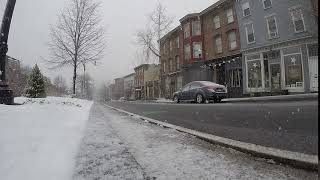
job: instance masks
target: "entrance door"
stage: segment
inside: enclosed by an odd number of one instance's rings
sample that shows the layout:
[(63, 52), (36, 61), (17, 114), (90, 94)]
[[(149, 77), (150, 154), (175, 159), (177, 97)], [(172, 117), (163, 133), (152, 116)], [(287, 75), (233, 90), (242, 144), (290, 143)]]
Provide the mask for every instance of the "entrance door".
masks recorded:
[(281, 72), (280, 63), (273, 63), (275, 64), (270, 64), (271, 78), (271, 90), (274, 91), (280, 91), (281, 87)]
[(314, 92), (318, 92), (318, 57), (313, 57), (309, 59), (309, 65), (310, 81), (310, 90)]

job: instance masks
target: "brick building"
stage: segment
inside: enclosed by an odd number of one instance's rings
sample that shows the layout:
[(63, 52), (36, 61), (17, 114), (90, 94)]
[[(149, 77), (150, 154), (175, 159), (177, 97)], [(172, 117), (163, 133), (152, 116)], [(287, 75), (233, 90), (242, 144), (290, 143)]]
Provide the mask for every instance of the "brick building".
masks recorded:
[(180, 40), (183, 39), (181, 26), (180, 25), (160, 39), (160, 46), (161, 47), (160, 52), (161, 57), (160, 62), (161, 66), (160, 71), (160, 76), (161, 82), (160, 89), (161, 97), (171, 98), (172, 94), (180, 88), (182, 87), (182, 60), (181, 56), (182, 50), (181, 46), (182, 44)]
[(144, 87), (145, 83), (144, 78), (144, 73), (148, 66), (148, 64), (143, 64), (134, 68), (135, 74), (134, 82), (135, 94), (135, 99), (138, 100), (144, 99), (144, 93), (145, 91)]
[(202, 23), (203, 45), (203, 56), (205, 60), (205, 64), (204, 68), (211, 72), (207, 74), (211, 75), (213, 76), (206, 79), (226, 86), (228, 90), (229, 97), (239, 97), (243, 95), (242, 88), (242, 68), (240, 48), (240, 38), (238, 22), (235, 10), (234, 4), (234, 0), (221, 0), (202, 11), (199, 15)]
[(134, 83), (135, 73), (130, 73), (132, 74), (126, 75), (127, 76), (123, 77), (124, 81), (124, 96), (126, 99), (127, 100), (134, 100), (135, 96), (134, 98)]

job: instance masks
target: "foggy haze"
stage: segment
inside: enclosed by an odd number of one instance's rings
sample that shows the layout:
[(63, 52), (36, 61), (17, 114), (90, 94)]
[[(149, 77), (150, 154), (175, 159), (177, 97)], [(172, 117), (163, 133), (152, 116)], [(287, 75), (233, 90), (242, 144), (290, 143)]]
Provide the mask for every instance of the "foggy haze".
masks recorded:
[[(147, 21), (146, 15), (152, 12), (157, 3), (157, 0), (125, 0), (109, 1), (103, 0), (101, 10), (102, 18), (102, 23), (106, 29), (106, 36), (107, 46), (104, 59), (101, 60), (101, 64), (98, 66), (91, 65), (88, 69), (89, 74), (98, 82), (110, 82), (115, 78), (124, 76), (133, 72), (134, 63), (139, 46), (135, 43), (137, 30), (144, 28)], [(58, 70), (49, 70), (46, 64), (40, 57), (48, 57), (48, 49), (46, 44), (49, 40), (49, 30), (50, 26), (55, 24), (59, 13), (63, 8), (68, 0), (35, 0), (29, 1), (21, 0), (17, 0), (12, 22), (8, 44), (9, 48), (8, 55), (20, 60), (22, 64), (32, 66), (37, 63), (44, 75), (50, 77), (51, 79), (60, 74), (66, 78), (70, 86), (71, 82), (72, 72), (71, 67)], [(179, 19), (188, 13), (199, 12), (216, 2), (216, 0), (175, 0), (173, 1), (167, 0), (160, 1), (167, 7), (168, 14), (175, 17), (172, 29), (179, 24)], [(1, 19), (6, 4), (6, 0), (0, 0), (0, 11)], [(78, 70), (79, 74), (83, 73), (81, 69)]]

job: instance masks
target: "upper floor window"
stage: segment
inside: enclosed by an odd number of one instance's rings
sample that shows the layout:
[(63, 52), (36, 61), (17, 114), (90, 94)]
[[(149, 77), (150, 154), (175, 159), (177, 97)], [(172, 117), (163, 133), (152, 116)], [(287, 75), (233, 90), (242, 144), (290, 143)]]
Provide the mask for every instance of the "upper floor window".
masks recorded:
[(220, 21), (220, 17), (217, 15), (218, 16), (214, 16), (213, 23), (214, 21), (214, 28), (217, 29), (221, 27)]
[(247, 3), (242, 4), (242, 9), (244, 18), (245, 17), (251, 15), (250, 7), (249, 2), (245, 2)]
[(254, 30), (253, 23), (249, 23), (251, 24), (247, 24), (245, 27), (247, 39), (247, 43), (250, 44), (255, 42)]
[(222, 40), (221, 36), (217, 36), (215, 39), (215, 45), (217, 54), (218, 53), (222, 53)]
[(297, 9), (292, 9), (291, 11), (291, 15), (294, 26), (294, 29), (296, 33), (303, 32), (305, 31), (305, 27), (302, 11), (300, 8), (295, 8)]
[(176, 69), (179, 70), (180, 68), (180, 57), (178, 56), (174, 57), (176, 58)]
[(232, 50), (236, 48), (237, 48), (236, 33), (235, 31), (231, 31), (228, 33), (228, 37), (229, 49)]
[(169, 48), (171, 52), (173, 49), (173, 45), (171, 40), (169, 43)]
[(190, 35), (190, 28), (189, 23), (188, 23), (184, 25), (184, 38), (188, 38)]
[(278, 37), (278, 31), (277, 27), (276, 18), (275, 16), (270, 16), (272, 17), (269, 17), (265, 20), (267, 20), (267, 24), (268, 30), (269, 38), (274, 38)]
[(226, 11), (227, 18), (227, 22), (230, 23), (234, 22), (233, 10), (231, 8)]
[(193, 21), (192, 24), (192, 35), (194, 36), (201, 35), (201, 28), (200, 21)]
[(188, 44), (187, 43), (184, 47), (184, 56), (185, 60), (189, 60), (191, 58), (191, 54), (190, 45)]
[(176, 47), (179, 48), (180, 48), (180, 39), (178, 35), (176, 38)]
[(262, 0), (264, 9), (270, 8), (272, 4), (272, 1), (270, 0)]
[(196, 58), (201, 58), (202, 52), (202, 44), (198, 42), (194, 42), (193, 45), (193, 57)]
[(163, 46), (164, 55), (165, 54), (167, 54), (167, 43), (165, 42)]
[(174, 68), (173, 67), (173, 60), (171, 58), (169, 61), (169, 72), (172, 72)]
[(163, 72), (166, 73), (166, 62), (164, 60), (163, 65)]

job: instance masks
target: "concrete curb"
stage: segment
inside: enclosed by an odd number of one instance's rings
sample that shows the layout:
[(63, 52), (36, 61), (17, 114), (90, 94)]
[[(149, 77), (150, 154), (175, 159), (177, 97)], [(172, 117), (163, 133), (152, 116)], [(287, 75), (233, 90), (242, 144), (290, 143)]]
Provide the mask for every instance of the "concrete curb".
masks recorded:
[(270, 102), (289, 101), (303, 101), (314, 100), (318, 100), (318, 93), (313, 93), (315, 94), (307, 94), (291, 95), (273, 96), (256, 97), (246, 98), (237, 98), (223, 99), (222, 102), (230, 102), (234, 103), (241, 102)]
[(270, 158), (280, 163), (284, 163), (295, 167), (310, 170), (318, 170), (318, 155), (310, 155), (302, 153), (295, 152), (289, 151), (268, 147), (266, 147), (259, 145), (248, 143), (243, 142), (221, 137), (193, 130), (178, 126), (163, 122), (153, 119), (135, 114), (121, 109), (115, 108), (106, 104), (103, 104), (109, 108), (126, 114), (132, 116), (136, 117), (154, 124), (161, 125), (161, 126), (177, 130), (178, 131), (190, 134), (195, 136), (206, 141), (235, 149), (242, 152), (249, 153), (255, 156), (266, 158)]

